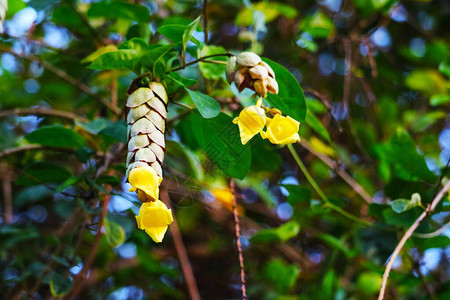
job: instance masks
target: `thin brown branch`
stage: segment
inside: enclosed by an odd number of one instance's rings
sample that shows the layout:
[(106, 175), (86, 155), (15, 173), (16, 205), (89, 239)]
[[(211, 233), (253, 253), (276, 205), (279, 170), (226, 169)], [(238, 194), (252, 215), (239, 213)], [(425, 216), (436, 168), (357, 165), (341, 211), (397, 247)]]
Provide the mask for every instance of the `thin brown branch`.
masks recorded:
[(349, 113), (349, 103), (351, 76), (352, 58), (351, 60), (352, 55), (351, 46), (351, 41), (348, 37), (344, 37), (343, 36), (342, 41), (344, 45), (345, 53), (345, 75), (344, 79), (343, 96), (343, 102), (347, 113)]
[(333, 160), (329, 157), (324, 154), (315, 151), (307, 141), (303, 139), (298, 143), (305, 148), (312, 154), (320, 159), (332, 169), (336, 172), (336, 174), (342, 178), (355, 192), (359, 194), (364, 201), (369, 204), (373, 202), (372, 198), (361, 185), (357, 182), (346, 172), (340, 168), (337, 162)]
[(183, 65), (179, 67), (173, 69), (165, 73), (167, 73), (174, 72), (180, 70), (181, 70), (191, 65), (193, 65), (199, 62), (208, 62), (204, 60), (208, 59), (206, 58), (225, 56), (230, 57), (232, 56), (231, 52), (227, 52), (229, 53), (215, 54), (209, 55), (202, 57), (199, 58), (195, 60), (185, 64), (183, 67)]
[(10, 148), (6, 149), (1, 152), (0, 153), (0, 158), (13, 154), (25, 151), (32, 150), (37, 150), (47, 148), (41, 145), (29, 144), (31, 145), (27, 145), (18, 147)]
[(208, 21), (207, 16), (208, 2), (209, 1), (205, 0), (203, 2), (203, 21), (204, 39), (205, 45), (209, 44), (208, 43), (209, 36), (208, 35)]
[(400, 241), (397, 245), (394, 251), (388, 261), (382, 280), (381, 288), (379, 293), (378, 300), (383, 300), (388, 279), (390, 271), (395, 260), (399, 254), (406, 242), (411, 236), (423, 220), (428, 216), (432, 214), (444, 195), (450, 188), (450, 179), (444, 186), (441, 190), (427, 207), (427, 208), (415, 221), (409, 228), (403, 236)]
[(246, 288), (245, 273), (244, 264), (244, 260), (242, 251), (242, 247), (240, 239), (241, 234), (240, 225), (237, 207), (236, 194), (234, 181), (232, 178), (230, 181), (230, 188), (233, 195), (233, 211), (235, 223), (236, 244), (237, 246), (239, 257), (240, 269), (241, 285), (242, 295), (242, 299), (245, 300), (247, 299)]
[(70, 84), (84, 93), (89, 95), (98, 100), (107, 107), (112, 110), (115, 114), (120, 115), (122, 110), (116, 106), (112, 105), (112, 103), (107, 99), (98, 95), (87, 85), (71, 76), (64, 71), (45, 61), (36, 56), (32, 55), (21, 55), (15, 52), (11, 49), (0, 44), (0, 51), (9, 53), (17, 57), (22, 58), (29, 61), (36, 61), (40, 63), (43, 67), (56, 75)]
[[(190, 296), (191, 300), (201, 300), (200, 296), (195, 278), (184, 243), (175, 218), (173, 222), (169, 227), (171, 233), (173, 238), (176, 250), (181, 266), (186, 283)], [(162, 201), (171, 209), (170, 199), (168, 194), (167, 179), (161, 186), (160, 195)]]
[(371, 68), (371, 74), (373, 78), (377, 78), (378, 75), (376, 62), (374, 56), (374, 52), (373, 45), (372, 45), (367, 37), (363, 37), (361, 40), (368, 50), (368, 55), (369, 61)]
[(83, 122), (88, 122), (89, 120), (76, 114), (69, 112), (62, 111), (45, 108), (39, 107), (35, 108), (18, 108), (10, 110), (1, 111), (0, 114), (0, 118), (9, 116), (18, 115), (45, 115), (56, 116), (73, 120), (77, 120)]
[(13, 218), (13, 210), (12, 187), (12, 173), (9, 168), (7, 164), (5, 163), (6, 164), (1, 164), (0, 169), (2, 176), (3, 197), (4, 203), (4, 222), (7, 224), (12, 222)]
[(93, 263), (98, 250), (101, 238), (103, 234), (102, 230), (105, 218), (107, 213), (107, 209), (112, 195), (105, 194), (103, 198), (103, 204), (101, 213), (99, 218), (99, 222), (96, 235), (95, 236), (94, 241), (91, 247), (91, 250), (85, 262), (81, 271), (77, 275), (74, 279), (72, 288), (62, 299), (70, 299), (75, 298), (82, 289), (88, 273)]

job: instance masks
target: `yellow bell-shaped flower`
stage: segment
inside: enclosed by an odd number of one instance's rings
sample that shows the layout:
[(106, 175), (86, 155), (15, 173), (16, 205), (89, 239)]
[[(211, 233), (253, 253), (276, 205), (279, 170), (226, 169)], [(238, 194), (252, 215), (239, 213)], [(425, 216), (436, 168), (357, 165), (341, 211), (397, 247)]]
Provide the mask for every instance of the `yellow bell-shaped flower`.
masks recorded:
[(266, 121), (266, 117), (264, 109), (256, 105), (251, 105), (253, 106), (249, 106), (242, 110), (238, 117), (236, 117), (233, 121), (234, 124), (238, 124), (240, 132), (240, 136), (242, 144), (245, 145), (253, 136), (262, 131), (265, 125)]
[(139, 211), (139, 215), (136, 218), (138, 228), (144, 230), (156, 243), (160, 243), (163, 239), (168, 227), (173, 221), (171, 209), (167, 209), (166, 205), (160, 200), (143, 203)]
[[(217, 201), (225, 208), (231, 212), (233, 212), (234, 198), (233, 194), (229, 188), (213, 188), (209, 190), (214, 196)], [(244, 209), (242, 206), (238, 205), (236, 206), (239, 215), (243, 214)]]
[(147, 166), (141, 166), (130, 170), (128, 178), (129, 183), (133, 186), (129, 191), (133, 192), (137, 190), (139, 200), (143, 202), (154, 201), (159, 198), (159, 186), (162, 180), (162, 178), (158, 176), (154, 168)]
[(267, 128), (266, 132), (261, 132), (262, 139), (268, 139), (272, 143), (281, 145), (294, 143), (301, 140), (298, 133), (300, 123), (289, 116), (285, 117), (278, 114), (276, 114), (273, 119), (267, 119)]

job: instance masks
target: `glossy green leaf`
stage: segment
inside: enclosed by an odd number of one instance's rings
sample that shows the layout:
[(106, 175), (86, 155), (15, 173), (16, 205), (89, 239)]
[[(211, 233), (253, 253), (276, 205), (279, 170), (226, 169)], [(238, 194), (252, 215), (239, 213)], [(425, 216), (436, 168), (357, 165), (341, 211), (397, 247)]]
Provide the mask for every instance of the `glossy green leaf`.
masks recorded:
[(251, 153), (250, 148), (241, 144), (238, 126), (232, 123), (232, 118), (222, 113), (214, 118), (206, 119), (196, 112), (191, 112), (190, 117), (191, 129), (197, 142), (202, 149), (214, 163), (210, 168), (218, 167), (226, 174), (235, 178), (242, 179), (248, 173), (251, 163)]
[(414, 181), (421, 179), (431, 182), (435, 182), (436, 176), (428, 168), (423, 155), (419, 154), (417, 151), (416, 146), (410, 135), (404, 130), (399, 128), (392, 136), (390, 140), (389, 155), (389, 159), (393, 165), (396, 175), (400, 178), (405, 180)]
[(309, 109), (306, 114), (306, 117), (305, 121), (307, 124), (309, 126), (317, 133), (322, 137), (329, 142), (331, 142), (331, 139), (329, 134), (327, 130), (323, 125)]
[(93, 18), (97, 17), (101, 17), (112, 20), (121, 19), (133, 21), (136, 21), (140, 23), (146, 23), (149, 18), (149, 10), (145, 6), (133, 4), (125, 2), (111, 2), (103, 1), (101, 2), (93, 3), (90, 7), (87, 13), (88, 17)]
[[(199, 64), (199, 68), (205, 78), (209, 79), (214, 80), (221, 78), (224, 74), (226, 70), (226, 65), (200, 62)], [(205, 45), (201, 50), (201, 55), (204, 56), (227, 53), (227, 52), (223, 47), (219, 46), (213, 46)], [(226, 62), (228, 57), (224, 56), (219, 56), (211, 59), (215, 59), (213, 60)], [(200, 54), (200, 49), (199, 52)]]
[(297, 280), (300, 271), (297, 265), (289, 265), (278, 259), (276, 259), (271, 261), (265, 266), (264, 271), (264, 276), (267, 278), (271, 285), (273, 285), (277, 292), (284, 294), (288, 292), (295, 284)]
[(153, 74), (154, 72), (154, 68), (157, 63), (157, 62), (161, 61), (164, 56), (165, 55), (171, 50), (175, 47), (174, 43), (169, 45), (158, 45), (154, 46), (154, 44), (151, 49), (144, 54), (140, 59), (140, 63), (149, 70), (153, 70)]
[(135, 50), (139, 55), (143, 55), (145, 53), (149, 50), (149, 46), (147, 42), (141, 38), (134, 38), (125, 41), (119, 45), (118, 49), (121, 50), (127, 50), (125, 49), (131, 50)]
[(53, 274), (50, 281), (50, 288), (51, 294), (55, 297), (61, 297), (67, 294), (71, 289), (73, 284), (72, 280), (71, 279), (67, 277), (57, 273), (53, 273)]
[(82, 60), (81, 63), (89, 63), (93, 61), (99, 57), (100, 56), (106, 53), (117, 51), (118, 49), (116, 45), (108, 44), (110, 45), (107, 45), (98, 49), (94, 52), (89, 55)]
[(139, 62), (140, 57), (139, 53), (135, 50), (118, 50), (116, 51), (108, 52), (101, 55), (94, 60), (87, 68), (93, 69), (100, 70), (123, 69), (134, 70)]
[(300, 226), (298, 222), (294, 221), (290, 221), (277, 228), (261, 230), (250, 238), (250, 241), (254, 243), (265, 243), (278, 242), (282, 241), (283, 242), (288, 240), (293, 237), (297, 236), (300, 231)]
[(195, 31), (198, 25), (201, 18), (201, 15), (194, 20), (194, 21), (189, 24), (185, 26), (185, 29), (182, 36), (183, 48), (185, 52), (185, 50)]
[(431, 106), (435, 106), (444, 105), (450, 103), (450, 94), (441, 94), (443, 95), (436, 94), (438, 95), (433, 95), (430, 100), (430, 104)]
[(437, 94), (447, 94), (447, 82), (443, 76), (438, 71), (431, 69), (415, 69), (408, 74), (405, 79), (405, 84), (410, 88), (424, 93), (425, 95), (430, 96)]
[(107, 241), (112, 247), (116, 247), (124, 243), (125, 239), (125, 233), (124, 229), (120, 225), (115, 222), (112, 221), (107, 218), (104, 219), (105, 236)]
[(308, 32), (312, 37), (317, 38), (325, 38), (329, 37), (335, 33), (336, 29), (333, 20), (323, 13), (318, 10), (314, 15), (304, 18), (301, 22), (299, 26), (300, 30)]
[(280, 109), (284, 115), (288, 115), (300, 122), (304, 121), (306, 116), (306, 105), (304, 93), (298, 82), (290, 72), (282, 66), (264, 57), (263, 61), (267, 63), (273, 69), (279, 88), (279, 95), (268, 94), (267, 100), (271, 106)]
[(15, 184), (22, 185), (33, 185), (45, 183), (54, 183), (63, 182), (71, 177), (71, 173), (67, 169), (60, 165), (50, 162), (40, 161), (36, 161), (26, 166), (23, 170), (23, 174), (20, 175)]
[[(183, 38), (185, 35), (185, 31), (187, 30), (187, 26), (186, 26), (175, 24), (171, 25), (169, 25), (161, 26), (158, 30), (160, 33), (171, 41), (176, 44), (181, 43), (183, 46)], [(195, 37), (191, 36), (190, 40), (200, 48), (201, 44)]]
[(73, 148), (78, 148), (86, 146), (86, 142), (82, 136), (76, 132), (71, 129), (64, 127), (60, 125), (50, 125), (41, 127), (30, 133), (26, 135), (26, 139), (31, 143), (34, 143), (50, 147)]
[(217, 116), (220, 112), (221, 108), (218, 102), (213, 98), (207, 95), (200, 92), (191, 90), (187, 88), (186, 89), (186, 90), (196, 106), (200, 113), (204, 118), (213, 118)]

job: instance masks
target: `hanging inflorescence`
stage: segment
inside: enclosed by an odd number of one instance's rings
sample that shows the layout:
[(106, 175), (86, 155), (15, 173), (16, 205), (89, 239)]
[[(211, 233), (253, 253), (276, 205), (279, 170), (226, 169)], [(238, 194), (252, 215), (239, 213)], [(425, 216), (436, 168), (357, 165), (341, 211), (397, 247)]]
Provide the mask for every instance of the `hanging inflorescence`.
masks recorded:
[(155, 242), (161, 242), (169, 225), (173, 220), (171, 210), (159, 199), (159, 186), (162, 180), (162, 163), (164, 159), (165, 145), (165, 140), (164, 136), (168, 99), (166, 91), (162, 84), (151, 80), (148, 74), (134, 80), (128, 91), (129, 96), (126, 102), (128, 131), (128, 148), (126, 176), (132, 187), (129, 191), (136, 191), (139, 200), (143, 203), (136, 219), (139, 228), (146, 231)]

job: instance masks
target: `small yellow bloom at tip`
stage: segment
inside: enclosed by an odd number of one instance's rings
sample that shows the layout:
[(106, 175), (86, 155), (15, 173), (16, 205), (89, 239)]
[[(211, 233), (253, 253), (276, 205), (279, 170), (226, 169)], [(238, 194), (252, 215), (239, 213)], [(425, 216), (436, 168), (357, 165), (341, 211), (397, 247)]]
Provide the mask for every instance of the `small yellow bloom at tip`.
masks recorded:
[[(155, 170), (149, 166), (141, 166), (131, 170), (129, 173), (128, 180), (132, 187), (129, 191), (133, 192), (137, 190), (139, 200), (144, 201), (144, 200), (149, 201), (149, 200), (154, 201), (159, 198), (159, 186), (162, 180), (157, 174)], [(145, 195), (141, 194), (144, 193)]]
[(253, 136), (262, 131), (265, 125), (266, 121), (266, 117), (264, 109), (255, 105), (253, 105), (245, 108), (241, 111), (240, 115), (233, 120), (233, 123), (238, 124), (240, 132), (241, 141), (244, 146)]
[(270, 142), (274, 144), (278, 144), (282, 145), (294, 143), (301, 140), (298, 133), (300, 123), (288, 116), (286, 117), (276, 114), (267, 124), (267, 128), (266, 132), (261, 132), (262, 139), (269, 139)]
[(137, 224), (139, 229), (144, 230), (156, 243), (160, 243), (163, 239), (168, 227), (173, 221), (171, 209), (167, 209), (166, 205), (160, 200), (155, 201), (143, 203), (139, 211), (139, 215), (136, 218)]

